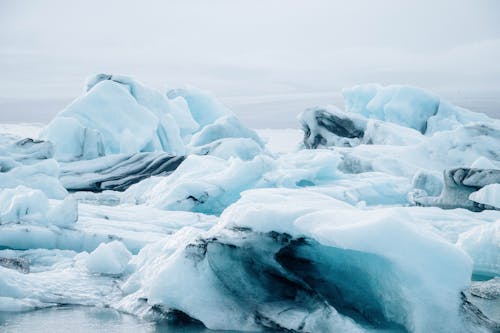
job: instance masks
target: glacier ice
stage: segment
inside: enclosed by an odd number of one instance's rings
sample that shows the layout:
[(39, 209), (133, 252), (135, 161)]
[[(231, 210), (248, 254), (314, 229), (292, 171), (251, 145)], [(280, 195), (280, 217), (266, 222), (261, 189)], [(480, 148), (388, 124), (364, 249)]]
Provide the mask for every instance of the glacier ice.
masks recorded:
[(39, 224), (54, 225), (62, 227), (71, 225), (76, 222), (78, 217), (76, 201), (70, 196), (58, 203), (53, 205), (49, 205), (49, 200), (43, 191), (22, 186), (19, 186), (13, 189), (6, 189), (0, 190), (0, 224), (8, 224), (12, 223), (19, 224)]
[(333, 106), (311, 108), (307, 109), (298, 116), (304, 133), (303, 143), (306, 148), (313, 148), (333, 146), (339, 146), (352, 147), (361, 144), (407, 145), (419, 143), (422, 139), (422, 135), (417, 131), (408, 127), (400, 126), (387, 122), (369, 119), (357, 114), (343, 111)]
[(301, 332), (327, 332), (331, 331), (490, 332), (500, 328), (495, 311), (499, 271), (499, 206), (498, 202), (500, 122), (454, 105), (424, 90), (406, 86), (363, 85), (344, 90), (345, 111), (330, 105), (309, 108), (298, 116), (305, 136), (300, 144), (297, 130), (253, 130), (245, 126), (235, 114), (208, 92), (192, 87), (170, 89), (165, 95), (125, 76), (101, 74), (88, 78), (84, 92), (37, 135), (38, 129), (0, 126), (0, 311), (22, 311), (63, 304), (110, 307), (152, 320), (184, 320), (198, 322), (211, 329), (274, 330)]
[(61, 111), (47, 127), (42, 132), (40, 136), (54, 143), (54, 157), (60, 160), (90, 159), (109, 154), (124, 153), (133, 153), (145, 151), (163, 151), (178, 155), (183, 155), (185, 151), (179, 128), (177, 124), (169, 112), (169, 100), (161, 94), (129, 79), (124, 82), (110, 78), (89, 86), (89, 90)]
[(496, 208), (500, 210), (500, 179), (496, 183), (488, 184), (483, 187), (478, 191), (474, 192), (469, 195), (470, 200), (478, 203)]
[(11, 167), (0, 173), (0, 184), (1, 188), (14, 188), (20, 186), (25, 186), (43, 191), (49, 198), (60, 199), (64, 198), (68, 193), (58, 179), (60, 170), (57, 162), (51, 159), (47, 159), (31, 164), (12, 163)]
[(187, 86), (185, 87), (172, 89), (167, 92), (167, 96), (170, 100), (182, 97), (186, 102), (192, 117), (197, 124), (202, 128), (215, 122), (219, 118), (232, 115), (232, 111), (230, 110), (217, 100), (211, 93), (192, 86)]
[(108, 243), (102, 243), (84, 259), (87, 270), (92, 273), (114, 275), (122, 274), (126, 270), (128, 263), (132, 256), (132, 255), (124, 245), (119, 241), (116, 240)]
[(246, 138), (251, 139), (262, 147), (263, 147), (263, 142), (255, 131), (242, 125), (238, 118), (232, 115), (230, 116), (224, 116), (217, 119), (211, 124), (204, 127), (198, 132), (194, 134), (190, 142), (190, 145), (195, 146), (201, 146), (225, 138)]
[(60, 180), (66, 189), (74, 191), (95, 191), (95, 192), (107, 190), (124, 191), (131, 185), (151, 176), (156, 176), (167, 175), (174, 171), (184, 160), (184, 156), (173, 156), (167, 153), (153, 153), (120, 154), (116, 154), (90, 160), (85, 160), (61, 163), (61, 169)]
[(473, 259), (475, 273), (479, 275), (494, 276), (500, 276), (500, 219), (496, 221), (496, 222), (478, 226), (461, 234), (457, 242), (458, 246), (468, 253)]
[[(424, 196), (415, 200), (417, 204), (427, 206), (432, 205), (444, 208), (465, 208), (478, 211), (486, 208), (495, 209), (496, 207), (493, 201), (491, 205), (487, 203), (483, 203), (481, 199), (481, 190), (487, 186), (496, 186), (500, 181), (500, 170), (492, 169), (457, 168), (444, 171), (444, 189), (438, 197), (430, 197)], [(480, 198), (475, 201), (469, 198), (471, 196)], [(482, 194), (489, 190), (485, 189)], [(480, 191), (476, 192), (479, 188)]]
[(381, 120), (397, 124), (415, 129), (424, 134), (431, 134), (438, 131), (449, 130), (465, 125), (469, 125), (475, 122), (490, 122), (492, 119), (482, 114), (475, 113), (465, 109), (456, 106), (423, 89), (409, 86), (397, 85), (381, 86), (377, 84), (365, 84), (342, 90), (346, 107), (346, 111), (361, 114), (367, 117)]
[[(218, 224), (208, 232), (202, 233), (192, 230), (182, 230), (173, 244), (167, 240), (145, 247), (136, 258), (140, 268), (127, 281), (125, 290), (129, 295), (119, 304), (126, 309), (139, 307), (139, 299), (146, 299), (149, 306), (160, 305), (166, 309), (174, 308), (182, 311), (213, 329), (256, 329), (260, 327), (289, 329), (299, 331), (343, 329), (354, 329), (358, 326), (350, 320), (378, 327), (402, 327), (417, 332), (452, 330), (461, 326), (459, 313), (460, 291), (468, 285), (471, 271), (471, 261), (463, 252), (435, 234), (402, 221), (399, 214), (376, 214), (356, 208), (327, 196), (304, 189), (259, 189), (245, 192), (239, 201), (224, 211)], [(180, 274), (181, 278), (172, 278), (173, 274)]]

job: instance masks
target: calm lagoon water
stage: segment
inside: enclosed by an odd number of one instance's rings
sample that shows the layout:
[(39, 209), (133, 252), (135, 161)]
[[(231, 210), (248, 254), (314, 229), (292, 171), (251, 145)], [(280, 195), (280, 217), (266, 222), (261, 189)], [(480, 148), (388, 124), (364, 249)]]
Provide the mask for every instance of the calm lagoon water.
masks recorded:
[[(74, 333), (100, 332), (113, 333), (129, 332), (138, 333), (200, 333), (223, 332), (217, 331), (209, 330), (200, 325), (176, 325), (170, 324), (149, 322), (141, 320), (134, 316), (122, 313), (112, 309), (106, 308), (87, 307), (79, 306), (62, 306), (19, 313), (14, 313), (0, 312), (0, 332), (5, 333), (65, 333), (69, 332)], [(222, 331), (225, 333), (231, 332), (229, 331)]]

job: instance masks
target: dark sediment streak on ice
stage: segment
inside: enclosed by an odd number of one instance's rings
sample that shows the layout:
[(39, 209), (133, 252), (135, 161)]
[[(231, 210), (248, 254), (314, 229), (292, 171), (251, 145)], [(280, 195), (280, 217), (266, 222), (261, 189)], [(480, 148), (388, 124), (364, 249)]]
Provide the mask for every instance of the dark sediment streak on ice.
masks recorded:
[[(60, 179), (65, 188), (71, 191), (91, 191), (98, 192), (106, 190), (124, 191), (130, 186), (146, 178), (153, 176), (164, 176), (169, 174), (175, 170), (182, 162), (186, 158), (183, 156), (174, 156), (164, 153), (139, 153), (130, 155), (120, 155), (116, 159), (112, 159), (107, 163), (102, 163), (97, 159), (89, 161), (80, 161), (63, 164), (61, 167), (61, 174)], [(92, 170), (87, 167), (82, 168), (82, 166), (90, 162), (95, 162), (96, 168)]]
[[(307, 111), (313, 113), (312, 119), (307, 116), (302, 116), (301, 125), (304, 132), (304, 137), (303, 142), (306, 148), (314, 149), (321, 145), (325, 145), (327, 140), (321, 134), (321, 128), (339, 137), (351, 139), (363, 137), (365, 129), (358, 124), (358, 125), (343, 112), (338, 112), (338, 114), (334, 114), (324, 109), (319, 108), (309, 110)], [(311, 121), (315, 123), (310, 124)]]
[[(235, 228), (230, 231), (214, 237), (199, 239), (187, 245), (184, 251), (185, 258), (191, 260), (195, 266), (208, 267), (216, 279), (216, 288), (222, 288), (219, 292), (233, 299), (240, 312), (247, 313), (257, 325), (265, 329), (294, 332), (303, 332), (307, 322), (317, 316), (328, 318), (334, 315), (335, 310), (365, 327), (401, 331), (407, 331), (406, 324), (399, 313), (401, 306), (397, 301), (391, 304), (381, 299), (379, 282), (372, 277), (384, 271), (384, 280), (388, 286), (393, 285), (395, 294), (399, 293), (397, 283), (391, 283), (398, 280), (398, 270), (386, 258), (373, 254), (323, 245), (310, 238), (295, 238), (285, 233), (272, 232), (266, 233), (253, 232), (250, 228)], [(461, 312), (475, 325), (495, 330), (498, 326), (462, 294)], [(185, 314), (199, 320), (194, 312)], [(290, 320), (292, 313), (294, 320)]]
[(12, 269), (14, 269), (22, 273), (29, 273), (30, 271), (29, 262), (27, 259), (21, 258), (10, 258), (0, 257), (0, 266)]
[(494, 169), (460, 168), (457, 168), (444, 171), (444, 188), (439, 197), (423, 197), (415, 199), (418, 206), (437, 206), (445, 209), (464, 208), (473, 211), (481, 211), (485, 209), (494, 209), (496, 208), (469, 200), (469, 195), (487, 185), (491, 184), (500, 183), (500, 170)]
[[(224, 287), (226, 293), (237, 299), (243, 311), (251, 314), (256, 324), (266, 328), (300, 332), (310, 317), (319, 312), (328, 317), (333, 314), (331, 305), (338, 311), (368, 326), (401, 329), (401, 325), (386, 317), (374, 286), (366, 276), (366, 266), (356, 266), (356, 262), (362, 265), (374, 260), (388, 271), (392, 270), (389, 263), (381, 257), (355, 251), (348, 251), (324, 246), (312, 240), (303, 238), (294, 239), (288, 234), (273, 232), (262, 234), (253, 232), (249, 229), (238, 229), (232, 238), (220, 237), (200, 240), (187, 246), (185, 256), (196, 262), (207, 261), (214, 274)], [(288, 322), (288, 311), (294, 312), (297, 318), (303, 318), (293, 323)]]

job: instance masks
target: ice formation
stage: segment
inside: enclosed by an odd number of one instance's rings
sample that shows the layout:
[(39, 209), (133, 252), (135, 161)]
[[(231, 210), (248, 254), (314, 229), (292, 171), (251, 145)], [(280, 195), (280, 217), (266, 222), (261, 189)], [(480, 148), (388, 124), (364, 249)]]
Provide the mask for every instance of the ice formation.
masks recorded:
[(415, 200), (417, 204), (428, 206), (430, 205), (445, 208), (466, 208), (472, 210), (481, 210), (485, 208), (494, 209), (499, 205), (495, 206), (494, 192), (488, 196), (492, 185), (494, 189), (500, 182), (500, 170), (492, 169), (481, 169), (457, 168), (444, 171), (444, 188), (439, 197), (422, 197)]
[(122, 191), (127, 189), (131, 185), (149, 177), (167, 175), (174, 171), (184, 160), (183, 156), (176, 157), (166, 153), (137, 153), (135, 154), (117, 154), (103, 157), (88, 161), (88, 160), (61, 163), (61, 169), (60, 180), (64, 187), (69, 190), (90, 191), (98, 191), (111, 190)]
[(474, 192), (469, 195), (469, 199), (480, 204), (490, 206), (500, 210), (500, 180), (498, 180), (494, 183), (488, 184), (483, 187), (478, 191)]
[[(438, 236), (401, 220), (401, 215), (388, 213), (374, 214), (369, 211), (361, 210), (327, 196), (306, 190), (262, 189), (245, 192), (243, 198), (224, 212), (219, 223), (208, 233), (200, 233), (195, 230), (186, 230), (177, 236), (182, 245), (162, 242), (143, 248), (137, 259), (141, 269), (132, 275), (125, 285), (130, 294), (121, 306), (137, 306), (138, 299), (147, 299), (149, 306), (161, 305), (165, 309), (176, 308), (214, 329), (256, 329), (260, 327), (281, 328), (299, 331), (329, 331), (333, 329), (347, 330), (359, 326), (351, 321), (350, 316), (363, 324), (387, 327), (402, 327), (415, 332), (441, 331), (460, 327), (460, 291), (468, 285), (471, 267), (470, 260), (464, 253)], [(182, 279), (171, 278), (175, 272), (182, 272)], [(223, 317), (215, 315), (221, 311), (227, 315)]]
[(495, 222), (485, 225), (478, 226), (462, 234), (457, 243), (464, 250), (473, 258), (475, 274), (490, 276), (500, 276), (500, 219)]
[[(307, 109), (298, 117), (305, 136), (300, 144), (296, 131), (254, 130), (245, 127), (233, 113), (209, 93), (194, 87), (174, 88), (164, 94), (125, 76), (101, 74), (88, 78), (83, 95), (65, 108), (33, 139), (18, 137), (19, 130), (0, 134), (0, 311), (23, 311), (62, 304), (110, 307), (152, 320), (185, 320), (198, 322), (210, 329), (309, 332), (347, 331), (352, 332), (404, 331), (413, 332), (494, 332), (500, 330), (498, 307), (500, 264), (499, 196), (500, 172), (500, 122), (454, 105), (423, 89), (405, 86), (363, 85), (344, 90), (345, 111), (333, 106), (319, 106)], [(263, 133), (270, 139), (267, 143), (258, 134)]]
[(101, 243), (95, 250), (91, 252), (85, 260), (86, 267), (89, 272), (92, 273), (108, 275), (118, 275), (124, 273), (127, 267), (128, 263), (132, 256), (126, 247), (119, 241), (114, 241), (107, 243)]
[(342, 90), (346, 107), (346, 111), (361, 114), (367, 117), (381, 120), (397, 124), (415, 129), (424, 134), (430, 134), (440, 131), (453, 129), (460, 126), (471, 124), (478, 121), (487, 123), (491, 120), (487, 116), (469, 111), (442, 100), (437, 96), (425, 90), (409, 86), (394, 85), (382, 86), (375, 84), (365, 84)]
[(142, 152), (163, 152), (178, 156), (185, 155), (188, 151), (187, 146), (193, 134), (197, 133), (192, 142), (193, 146), (206, 145), (221, 138), (250, 138), (260, 144), (260, 140), (254, 131), (241, 125), (228, 109), (208, 93), (193, 87), (171, 90), (165, 95), (128, 77), (117, 75), (99, 74), (88, 79), (85, 93), (74, 101), (58, 114), (50, 124), (39, 135), (54, 144), (54, 157), (61, 161), (87, 160), (112, 154), (130, 154)]

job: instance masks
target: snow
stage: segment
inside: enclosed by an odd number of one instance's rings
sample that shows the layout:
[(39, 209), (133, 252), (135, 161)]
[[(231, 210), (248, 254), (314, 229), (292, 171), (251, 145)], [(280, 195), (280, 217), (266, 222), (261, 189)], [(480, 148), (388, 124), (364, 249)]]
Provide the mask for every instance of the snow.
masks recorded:
[[(120, 205), (114, 206), (78, 203), (78, 221), (72, 224), (59, 226), (46, 219), (42, 219), (28, 223), (18, 223), (0, 224), (0, 248), (4, 247), (21, 250), (32, 249), (59, 249), (91, 252), (101, 244), (114, 240), (120, 240), (132, 253), (136, 253), (147, 244), (154, 242), (186, 226), (192, 226), (202, 230), (207, 230), (217, 222), (214, 217), (196, 213), (172, 211), (168, 212), (149, 207)], [(62, 203), (56, 202), (48, 202), (52, 207)]]
[[(127, 281), (125, 290), (129, 294), (121, 305), (126, 309), (134, 305), (134, 299), (147, 298), (149, 305), (160, 305), (166, 308), (176, 308), (201, 321), (210, 329), (254, 329), (259, 322), (254, 316), (255, 311), (264, 315), (271, 321), (293, 330), (303, 322), (306, 328), (310, 320), (321, 327), (355, 330), (352, 322), (332, 308), (306, 312), (303, 307), (307, 302), (296, 304), (295, 312), (282, 311), (288, 302), (279, 298), (278, 290), (285, 287), (273, 279), (266, 280), (265, 271), (273, 271), (284, 279), (291, 279), (290, 272), (295, 272), (294, 284), (300, 291), (301, 279), (307, 279), (309, 286), (323, 297), (330, 299), (321, 286), (299, 271), (293, 271), (293, 264), (283, 260), (279, 269), (274, 267), (273, 258), (279, 258), (280, 250), (294, 244), (292, 240), (306, 237), (308, 245), (289, 255), (308, 258), (313, 255), (315, 265), (312, 269), (324, 279), (346, 293), (344, 301), (365, 314), (366, 318), (381, 316), (381, 320), (400, 324), (410, 331), (421, 332), (458, 328), (461, 324), (458, 312), (460, 302), (459, 292), (468, 285), (472, 267), (470, 259), (452, 244), (429, 230), (419, 228), (414, 224), (401, 220), (401, 211), (375, 213), (369, 210), (363, 210), (307, 189), (261, 189), (246, 191), (239, 201), (224, 211), (217, 226), (204, 234), (191, 229), (183, 229), (175, 236), (175, 242), (161, 241), (143, 249), (136, 260), (140, 268)], [(266, 284), (267, 288), (276, 289), (274, 303), (266, 300)], [(246, 252), (254, 263), (245, 268)], [(379, 314), (377, 304), (383, 304)]]
[(23, 186), (19, 186), (13, 189), (6, 189), (0, 190), (0, 224), (7, 224), (11, 223), (20, 224), (44, 224), (60, 226), (60, 227), (69, 226), (75, 223), (78, 217), (76, 201), (70, 196), (55, 204), (49, 204), (49, 200), (46, 195), (42, 191)]
[(20, 165), (6, 172), (0, 173), (0, 186), (3, 188), (14, 188), (20, 185), (22, 185), (43, 191), (49, 198), (60, 199), (64, 198), (67, 194), (67, 192), (58, 180), (59, 172), (59, 165), (53, 160), (46, 160), (32, 165)]
[(127, 267), (128, 263), (132, 256), (132, 255), (122, 243), (118, 241), (113, 241), (109, 243), (102, 243), (93, 251), (89, 255), (86, 259), (86, 265), (87, 269), (90, 273), (99, 274), (118, 275), (124, 273)]
[(226, 207), (237, 200), (241, 191), (255, 186), (262, 174), (272, 167), (272, 160), (265, 156), (259, 156), (250, 161), (235, 159), (224, 160), (213, 156), (201, 156), (191, 155), (168, 177), (162, 179), (157, 182), (147, 182), (151, 186), (145, 191), (142, 187), (137, 194), (136, 189), (141, 187), (132, 187), (124, 193), (124, 202), (131, 202), (146, 203), (154, 207), (169, 210), (179, 210), (208, 213), (210, 214), (219, 213)]
[(28, 139), (37, 136), (40, 126), (0, 125), (0, 311), (23, 311), (62, 304), (112, 307), (150, 320), (191, 318), (211, 329), (258, 331), (272, 329), (306, 332), (402, 330), (412, 332), (485, 332), (496, 317), (486, 318), (491, 301), (473, 302), (475, 295), (498, 295), (498, 283), (471, 284), (471, 277), (496, 278), (500, 273), (499, 209), (500, 159), (496, 147), (500, 146), (500, 122), (454, 105), (423, 89), (406, 86), (363, 85), (344, 90), (345, 111), (331, 105), (310, 107), (299, 115), (301, 130), (250, 129), (210, 93), (194, 87), (174, 88), (164, 94), (123, 75), (98, 74), (88, 79), (84, 93), (55, 117), (38, 135), (44, 140)]
[(474, 192), (469, 195), (469, 199), (476, 202), (494, 207), (500, 210), (500, 182), (495, 184), (490, 184), (483, 187), (478, 191)]

